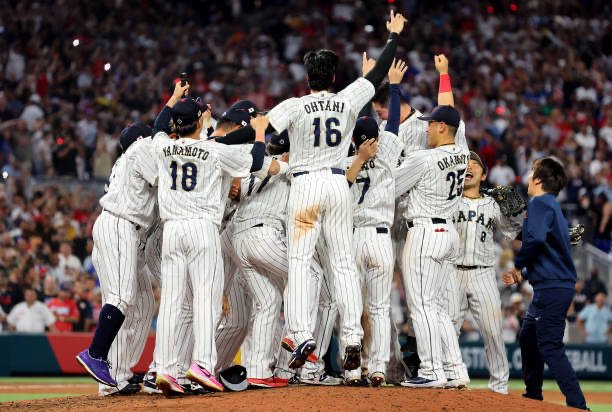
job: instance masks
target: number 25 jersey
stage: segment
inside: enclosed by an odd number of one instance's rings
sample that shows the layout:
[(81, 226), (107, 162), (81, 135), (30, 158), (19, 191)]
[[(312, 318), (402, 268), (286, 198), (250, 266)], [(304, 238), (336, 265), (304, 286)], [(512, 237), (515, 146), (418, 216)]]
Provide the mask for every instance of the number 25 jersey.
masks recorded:
[(171, 220), (208, 219), (220, 226), (226, 202), (220, 200), (228, 196), (221, 193), (223, 189), (222, 178), (226, 176), (238, 177), (242, 178), (248, 176), (252, 163), (252, 155), (241, 151), (238, 147), (225, 145), (209, 140), (197, 140), (188, 138), (170, 139), (166, 133), (158, 132), (154, 139), (158, 170), (158, 200), (160, 216), (163, 221)]

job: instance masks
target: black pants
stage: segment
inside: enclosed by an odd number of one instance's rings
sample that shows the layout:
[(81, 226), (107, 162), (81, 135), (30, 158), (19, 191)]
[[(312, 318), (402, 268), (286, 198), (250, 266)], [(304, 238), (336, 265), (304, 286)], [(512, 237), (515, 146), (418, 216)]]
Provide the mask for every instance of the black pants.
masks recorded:
[(542, 391), (544, 364), (547, 364), (566, 399), (566, 405), (586, 410), (586, 402), (575, 373), (565, 353), (565, 347), (563, 341), (566, 314), (575, 294), (574, 289), (554, 288), (535, 291), (533, 300), (522, 326), (520, 333), (520, 342), (522, 358), (522, 365), (526, 387), (526, 396), (535, 399), (542, 399)]

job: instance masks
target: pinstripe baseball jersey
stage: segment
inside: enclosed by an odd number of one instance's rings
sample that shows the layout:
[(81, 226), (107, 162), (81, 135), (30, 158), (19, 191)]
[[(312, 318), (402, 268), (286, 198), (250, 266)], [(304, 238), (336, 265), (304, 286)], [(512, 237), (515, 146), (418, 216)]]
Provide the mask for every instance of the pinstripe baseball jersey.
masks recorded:
[(271, 124), (278, 132), (287, 129), (291, 144), (290, 148), (289, 165), (291, 172), (314, 171), (332, 167), (342, 168), (351, 142), (351, 135), (355, 125), (356, 118), (360, 110), (374, 95), (374, 87), (371, 82), (362, 77), (358, 79), (337, 94), (326, 91), (322, 91), (298, 98), (291, 98), (282, 102), (271, 110), (268, 115)]
[(500, 231), (503, 236), (510, 240), (514, 239), (521, 229), (523, 216), (519, 216), (514, 220), (503, 215), (498, 205), (492, 197), (485, 195), (479, 198), (473, 199), (462, 197), (459, 203), (459, 209), (452, 218), (460, 237), (459, 256), (455, 264), (467, 266), (487, 266), (492, 267), (496, 262), (493, 234), (494, 230)]
[(221, 201), (227, 194), (229, 187), (224, 189), (223, 176), (244, 177), (248, 175), (252, 164), (252, 156), (234, 147), (207, 141), (184, 138), (171, 140), (165, 132), (159, 132), (154, 139), (159, 177), (158, 196), (160, 216), (163, 221), (205, 218), (220, 225), (225, 207), (225, 201)]
[(462, 120), (455, 136), (455, 144), (440, 146), (436, 148), (415, 151), (408, 154), (399, 168), (396, 169), (396, 178), (395, 182), (396, 198), (409, 191), (405, 200), (407, 204), (402, 216), (407, 220), (419, 218), (440, 218), (450, 220), (457, 210), (463, 192), (464, 176), (469, 159), (469, 152), (465, 135), (465, 125)]
[[(391, 227), (393, 222), (395, 205), (394, 186), (394, 170), (403, 147), (403, 143), (397, 136), (390, 132), (382, 131), (379, 136), (379, 146), (377, 154), (374, 158), (364, 163), (355, 182), (351, 187), (355, 208), (353, 218), (353, 227)], [(352, 156), (351, 161), (356, 157)]]
[(146, 228), (150, 226), (157, 215), (156, 211), (157, 191), (155, 187), (157, 179), (157, 167), (153, 153), (153, 140), (149, 137), (135, 141), (128, 149), (115, 163), (112, 169), (105, 195), (100, 200), (100, 204), (103, 208), (116, 215), (138, 224)]
[[(428, 123), (420, 120), (417, 118), (424, 115), (419, 111), (415, 109), (413, 113), (399, 125), (398, 136), (404, 145), (403, 150), (404, 150), (404, 154), (400, 160), (400, 163), (406, 155), (416, 150), (428, 148), (427, 141), (427, 133)], [(384, 131), (387, 121), (382, 121), (380, 125), (380, 130)]]
[(262, 180), (252, 174), (242, 180), (240, 204), (233, 218), (234, 228), (234, 235), (249, 229), (256, 225), (261, 224), (274, 227), (285, 232), (285, 224), (287, 217), (287, 204), (290, 186), (289, 181), (286, 175), (269, 175)]

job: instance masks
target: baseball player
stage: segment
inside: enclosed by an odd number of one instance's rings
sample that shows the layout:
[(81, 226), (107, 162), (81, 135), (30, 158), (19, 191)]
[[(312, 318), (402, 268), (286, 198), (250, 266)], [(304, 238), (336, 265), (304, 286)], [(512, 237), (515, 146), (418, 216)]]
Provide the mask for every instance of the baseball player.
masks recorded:
[(408, 232), (402, 255), (402, 269), (409, 307), (417, 341), (418, 354), (421, 361), (418, 376), (403, 382), (401, 386), (438, 388), (451, 386), (460, 387), (468, 384), (469, 379), (465, 365), (462, 361), (457, 338), (443, 300), (446, 283), (457, 280), (452, 274), (459, 244), (458, 234), (451, 220), (458, 208), (463, 189), (463, 182), (469, 159), (469, 152), (465, 135), (465, 125), (461, 120), (458, 111), (454, 108), (446, 59), (436, 55), (435, 60), (436, 68), (440, 73), (439, 106), (428, 116), (422, 116), (418, 119), (428, 122), (428, 150), (418, 150), (408, 154), (397, 171), (396, 182), (396, 197), (408, 192), (404, 218), (407, 222)]
[[(389, 106), (389, 118), (384, 132), (379, 135), (378, 126), (374, 118), (362, 117), (357, 120), (353, 133), (353, 137), (358, 153), (347, 173), (347, 180), (351, 183), (355, 208), (353, 225), (354, 235), (353, 240), (356, 262), (364, 293), (365, 307), (370, 316), (371, 332), (370, 347), (365, 351), (369, 356), (368, 369), (372, 386), (380, 386), (384, 381), (390, 354), (390, 296), (394, 262), (390, 233), (395, 207), (394, 184), (394, 172), (404, 144), (397, 136), (400, 118), (399, 91), (399, 84), (408, 67), (400, 59), (392, 65), (389, 72), (391, 99)], [(361, 380), (361, 372), (359, 368), (347, 372), (347, 384), (358, 385)]]
[(164, 131), (158, 132), (154, 137), (159, 177), (158, 198), (161, 218), (164, 223), (162, 254), (162, 292), (156, 340), (157, 385), (166, 395), (185, 392), (176, 380), (178, 355), (174, 335), (181, 308), (175, 304), (185, 299), (186, 285), (190, 283), (193, 290), (193, 327), (194, 341), (193, 362), (186, 374), (187, 378), (213, 390), (222, 391), (223, 387), (210, 372), (216, 364), (216, 350), (214, 342), (214, 334), (220, 315), (223, 280), (223, 271), (219, 235), (219, 228), (225, 203), (221, 203), (222, 176), (245, 177), (250, 172), (259, 170), (263, 163), (265, 131), (268, 119), (261, 117), (250, 121), (256, 130), (256, 141), (250, 154), (210, 141), (201, 141), (199, 137), (203, 125), (202, 108), (193, 99), (181, 98), (190, 85), (177, 83), (175, 92), (156, 120), (156, 124), (166, 125), (172, 119), (178, 138), (172, 141)]
[[(151, 157), (152, 141), (149, 137), (152, 129), (141, 123), (137, 123), (121, 131), (120, 142), (123, 153), (113, 166), (106, 194), (99, 200), (103, 210), (94, 225), (93, 232), (94, 246), (92, 258), (100, 280), (104, 305), (100, 313), (98, 326), (90, 347), (77, 355), (77, 360), (93, 378), (102, 384), (123, 390), (131, 376), (130, 368), (142, 353), (154, 308), (151, 296), (151, 286), (141, 273), (144, 266), (143, 251), (146, 240), (145, 234), (156, 218), (156, 191), (154, 186), (157, 174), (155, 163)], [(110, 374), (108, 357), (111, 347), (127, 316), (128, 325), (133, 334), (128, 341), (125, 332), (113, 348), (113, 362), (119, 367)]]
[[(465, 185), (458, 211), (452, 219), (460, 237), (459, 250), (459, 257), (456, 262), (458, 285), (457, 294), (450, 290), (448, 295), (450, 315), (458, 334), (468, 309), (474, 316), (484, 340), (486, 358), (490, 373), (489, 390), (507, 395), (509, 371), (506, 351), (502, 334), (501, 301), (494, 267), (495, 261), (493, 231), (498, 229), (507, 240), (513, 240), (521, 229), (521, 223), (503, 215), (497, 203), (492, 197), (480, 194), (480, 184), (486, 180), (486, 165), (475, 152), (470, 152), (470, 159), (465, 175)], [(522, 215), (517, 218), (522, 220)]]
[(303, 364), (316, 347), (311, 326), (311, 302), (317, 301), (318, 295), (311, 296), (312, 283), (321, 281), (311, 277), (310, 267), (315, 248), (321, 234), (328, 242), (335, 296), (341, 317), (341, 349), (344, 354), (344, 370), (353, 370), (360, 366), (361, 340), (363, 333), (360, 323), (362, 300), (352, 252), (352, 211), (350, 193), (342, 166), (350, 143), (349, 135), (354, 127), (357, 114), (371, 98), (390, 67), (397, 43), (398, 35), (402, 30), (405, 20), (401, 14), (395, 15), (391, 11), (391, 21), (386, 24), (391, 34), (376, 65), (364, 55), (364, 77), (357, 80), (336, 95), (328, 91), (333, 85), (337, 56), (327, 49), (307, 53), (304, 58), (311, 94), (300, 98), (290, 98), (269, 111), (270, 124), (277, 130), (287, 129), (291, 143), (289, 164), (292, 177), (288, 208), (288, 238), (289, 274), (286, 298), (286, 314), (289, 334), (283, 341), (283, 347), (293, 351), (290, 367), (297, 368)]

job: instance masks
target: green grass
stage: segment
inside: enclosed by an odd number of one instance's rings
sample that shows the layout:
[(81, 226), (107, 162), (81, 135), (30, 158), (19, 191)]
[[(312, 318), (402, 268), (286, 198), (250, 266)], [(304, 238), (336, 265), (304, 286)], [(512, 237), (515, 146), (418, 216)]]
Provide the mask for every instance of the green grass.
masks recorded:
[[(598, 381), (591, 381), (585, 380), (580, 382), (582, 390), (586, 392), (610, 392), (612, 397), (612, 385), (610, 382)], [(470, 387), (476, 389), (486, 389), (488, 380), (484, 379), (475, 379), (470, 382)], [(509, 390), (523, 390), (524, 388), (523, 380), (513, 379), (509, 383)], [(552, 380), (546, 380), (542, 389), (547, 390), (558, 391), (559, 389), (557, 383)]]
[(62, 398), (72, 396), (80, 396), (80, 394), (69, 394), (47, 393), (28, 393), (12, 394), (0, 394), (0, 402), (7, 402), (14, 401), (29, 400), (51, 398)]
[(63, 384), (80, 383), (78, 384), (87, 383), (95, 383), (94, 379), (87, 377), (0, 377), (0, 385), (15, 384)]
[(590, 402), (587, 406), (589, 407), (592, 412), (612, 412), (612, 404), (590, 404)]

